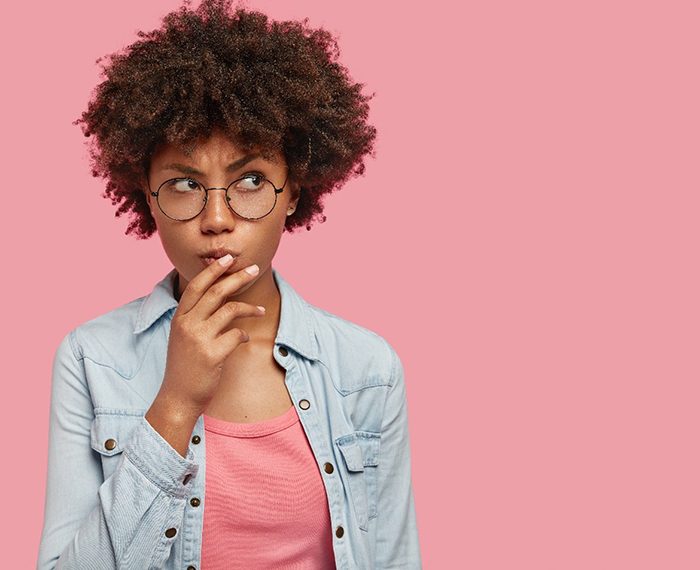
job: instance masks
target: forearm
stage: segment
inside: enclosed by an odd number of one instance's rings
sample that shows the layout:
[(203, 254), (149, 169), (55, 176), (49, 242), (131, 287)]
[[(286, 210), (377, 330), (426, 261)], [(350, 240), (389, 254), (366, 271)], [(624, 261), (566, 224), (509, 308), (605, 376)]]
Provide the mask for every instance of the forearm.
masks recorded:
[(182, 457), (143, 419), (121, 456), (116, 471), (97, 489), (97, 503), (66, 543), (64, 531), (59, 523), (66, 507), (62, 501), (60, 493), (51, 493), (47, 510), (48, 524), (42, 539), (37, 567), (41, 570), (60, 568), (99, 570), (105, 569), (161, 567), (168, 558), (172, 545), (181, 529), (187, 498), (198, 470), (191, 451), (187, 457)]
[(149, 481), (145, 480), (125, 455), (123, 467), (103, 484), (98, 493), (98, 505), (93, 509), (56, 562), (55, 569), (115, 570), (123, 568), (150, 568), (154, 564), (161, 568), (168, 556), (174, 537), (168, 537), (164, 532), (172, 527), (177, 530), (181, 528), (186, 499), (168, 494)]

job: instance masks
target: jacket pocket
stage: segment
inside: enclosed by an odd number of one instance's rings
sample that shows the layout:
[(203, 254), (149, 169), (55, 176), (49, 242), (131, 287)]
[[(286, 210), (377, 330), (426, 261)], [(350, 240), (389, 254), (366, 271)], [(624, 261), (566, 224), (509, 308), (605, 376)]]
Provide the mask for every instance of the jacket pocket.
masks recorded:
[(335, 442), (343, 458), (345, 469), (342, 473), (343, 482), (349, 490), (350, 495), (358, 525), (363, 530), (367, 531), (369, 521), (377, 516), (377, 470), (379, 455), (380, 433), (357, 431), (337, 438)]
[(142, 421), (143, 414), (129, 410), (104, 412), (96, 410), (91, 426), (91, 446), (101, 457), (103, 472), (105, 480), (112, 475), (122, 457), (122, 453), (128, 442), (133, 431)]

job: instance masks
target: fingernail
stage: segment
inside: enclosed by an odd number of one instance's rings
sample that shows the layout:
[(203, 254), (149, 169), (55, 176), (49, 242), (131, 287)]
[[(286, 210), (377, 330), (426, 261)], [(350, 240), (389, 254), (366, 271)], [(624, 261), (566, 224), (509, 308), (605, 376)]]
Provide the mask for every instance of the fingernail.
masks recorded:
[(257, 306), (257, 307), (260, 311), (264, 313), (265, 311), (265, 307), (261, 306)]
[(253, 264), (245, 269), (245, 271), (251, 275), (254, 275), (258, 273), (259, 271), (259, 267), (255, 264)]
[(226, 255), (218, 259), (219, 264), (223, 266), (225, 266), (229, 264), (232, 260), (232, 255), (230, 254), (226, 254)]

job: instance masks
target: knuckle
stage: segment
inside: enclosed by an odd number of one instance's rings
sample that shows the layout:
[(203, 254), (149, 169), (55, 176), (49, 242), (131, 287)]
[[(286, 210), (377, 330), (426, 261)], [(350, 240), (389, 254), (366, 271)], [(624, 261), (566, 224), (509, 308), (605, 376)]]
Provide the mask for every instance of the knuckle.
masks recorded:
[(246, 334), (245, 331), (239, 328), (231, 328), (227, 333), (230, 339), (237, 343), (238, 343), (245, 339)]
[(178, 323), (177, 330), (179, 335), (186, 339), (189, 344), (198, 344), (202, 342), (202, 339), (206, 338), (207, 331), (206, 330), (206, 323), (190, 318), (184, 318)]
[(224, 306), (226, 312), (230, 315), (238, 315), (241, 311), (241, 303), (236, 301), (228, 301)]
[(189, 336), (192, 342), (195, 342), (199, 344), (206, 344), (206, 340), (209, 335), (209, 328), (207, 322), (199, 322), (193, 326), (189, 328)]
[(179, 332), (183, 332), (187, 330), (185, 315), (174, 315), (171, 322), (171, 329)]
[(201, 296), (204, 292), (205, 288), (203, 284), (198, 283), (198, 282), (193, 280), (189, 282), (186, 288), (186, 290), (188, 290), (194, 293), (197, 297)]
[(213, 285), (209, 288), (209, 291), (213, 296), (218, 297), (222, 296), (225, 293), (224, 288), (221, 284), (218, 283)]

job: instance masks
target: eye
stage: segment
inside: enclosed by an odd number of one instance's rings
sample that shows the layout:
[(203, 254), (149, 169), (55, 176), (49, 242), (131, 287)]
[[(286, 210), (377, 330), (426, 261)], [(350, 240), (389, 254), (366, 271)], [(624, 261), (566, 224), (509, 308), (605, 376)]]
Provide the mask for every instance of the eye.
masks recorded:
[(168, 190), (185, 193), (195, 191), (199, 189), (199, 183), (193, 179), (187, 178), (180, 178), (178, 179), (173, 179), (169, 181), (166, 186)]
[(245, 173), (243, 177), (236, 181), (234, 188), (240, 191), (253, 191), (261, 189), (267, 180), (263, 174), (256, 172)]

